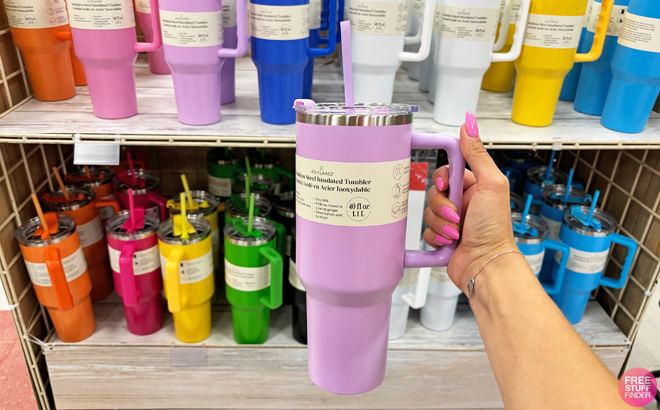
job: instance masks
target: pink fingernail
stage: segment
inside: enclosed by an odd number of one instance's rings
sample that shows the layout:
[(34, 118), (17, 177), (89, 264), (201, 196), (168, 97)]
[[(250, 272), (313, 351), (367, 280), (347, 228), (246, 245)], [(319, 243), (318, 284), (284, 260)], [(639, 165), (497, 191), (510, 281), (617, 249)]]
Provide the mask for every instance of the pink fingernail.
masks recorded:
[(441, 235), (437, 234), (436, 234), (435, 238), (437, 242), (446, 245), (451, 244), (453, 241), (450, 239), (448, 239)]
[(467, 111), (465, 119), (466, 129), (469, 136), (475, 138), (479, 137), (479, 133), (477, 124), (474, 116), (471, 111)]
[(436, 189), (437, 187), (438, 191), (442, 191), (444, 187), (444, 182), (442, 178), (440, 177), (439, 177), (435, 179)]
[(441, 215), (446, 221), (458, 224), (460, 222), (460, 218), (459, 216), (454, 210), (447, 206), (443, 206), (441, 209)]
[(448, 225), (444, 225), (442, 229), (442, 232), (447, 236), (453, 239), (459, 239), (460, 236), (458, 231), (452, 226)]

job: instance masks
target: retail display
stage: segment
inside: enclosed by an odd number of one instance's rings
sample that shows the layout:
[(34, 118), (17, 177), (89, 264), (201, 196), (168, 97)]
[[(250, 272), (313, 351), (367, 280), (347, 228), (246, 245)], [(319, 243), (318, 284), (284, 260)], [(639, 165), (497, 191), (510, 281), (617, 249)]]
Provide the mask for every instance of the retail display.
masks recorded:
[[(134, 0), (135, 11), (135, 15), (137, 19), (137, 23), (143, 34), (147, 43), (153, 42), (154, 38), (154, 31), (159, 29), (153, 25), (153, 20), (151, 16), (151, 7), (150, 0)], [(170, 68), (165, 60), (164, 54), (164, 50), (162, 47), (157, 50), (147, 52), (147, 54), (150, 72), (156, 74), (171, 74)]]

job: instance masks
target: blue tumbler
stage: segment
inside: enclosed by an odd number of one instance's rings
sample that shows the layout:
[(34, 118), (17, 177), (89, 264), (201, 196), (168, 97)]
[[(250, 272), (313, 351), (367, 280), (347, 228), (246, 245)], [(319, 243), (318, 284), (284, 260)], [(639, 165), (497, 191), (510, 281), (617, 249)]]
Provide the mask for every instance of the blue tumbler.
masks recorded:
[(568, 175), (564, 172), (554, 168), (551, 168), (548, 174), (548, 166), (535, 166), (527, 170), (527, 177), (525, 181), (525, 185), (523, 195), (531, 195), (533, 199), (533, 214), (537, 214), (542, 202), (542, 193), (545, 188), (551, 185), (558, 184), (566, 184), (568, 180)]
[[(559, 100), (566, 101), (574, 101), (581, 73), (583, 63), (575, 63), (569, 73), (565, 76), (559, 98)], [(583, 26), (578, 46), (578, 52), (582, 52), (583, 46), (585, 42), (585, 34), (587, 31), (587, 26), (593, 5), (594, 0), (589, 0), (585, 15), (583, 19)], [(590, 45), (586, 50), (589, 51), (591, 47)]]
[[(614, 233), (617, 226), (615, 219), (608, 214), (598, 209), (594, 209), (587, 206), (573, 205), (565, 212), (559, 237), (560, 241), (570, 246), (570, 254), (560, 292), (551, 297), (572, 325), (578, 323), (582, 318), (591, 293), (598, 285), (619, 289), (625, 284), (638, 245), (630, 238)], [(602, 276), (613, 243), (625, 246), (628, 250), (619, 279), (614, 279)], [(560, 267), (558, 255), (555, 255), (555, 262), (553, 266), (553, 276), (558, 273)]]
[(524, 150), (511, 150), (503, 153), (505, 160), (505, 165), (499, 168), (504, 173), (509, 170), (510, 172), (509, 180), (513, 185), (513, 191), (517, 193), (522, 193), (525, 183), (527, 170), (542, 163), (535, 153), (536, 152)]
[(660, 24), (660, 0), (631, 0), (623, 22), (611, 65), (613, 77), (602, 115), (601, 124), (606, 127), (616, 131), (632, 133), (637, 133), (643, 131), (658, 95), (660, 91), (660, 32), (657, 28)]
[(510, 192), (510, 203), (511, 211), (514, 212), (521, 212), (524, 208), (524, 204), (522, 199), (521, 196), (513, 192)]
[[(574, 109), (585, 114), (600, 116), (602, 114), (612, 78), (611, 62), (617, 45), (617, 41), (627, 8), (630, 0), (615, 0), (609, 23), (602, 53), (598, 60), (591, 62), (583, 63), (579, 83), (575, 97)], [(592, 15), (587, 27), (587, 33), (583, 35), (585, 40), (580, 52), (588, 52), (593, 42), (599, 13), (602, 6), (602, 0), (594, 0)]]
[(514, 232), (514, 237), (519, 250), (524, 256), (533, 272), (538, 278), (547, 249), (551, 250), (547, 254), (555, 254), (551, 251), (556, 251), (561, 254), (561, 260), (557, 276), (553, 284), (541, 283), (546, 292), (551, 295), (557, 294), (560, 291), (564, 277), (565, 268), (569, 258), (570, 249), (568, 245), (562, 243), (548, 238), (549, 229), (545, 223), (540, 217), (533, 215), (526, 215), (525, 224), (521, 225), (523, 214), (516, 212), (512, 212), (511, 215)]
[[(302, 98), (303, 88), (303, 74), (310, 57), (331, 55), (334, 51), (336, 42), (337, 13), (329, 13), (329, 42), (326, 48), (311, 48), (309, 38), (309, 0), (251, 0), (250, 6), (251, 48), (252, 58), (258, 70), (259, 92), (262, 121), (273, 124), (295, 124), (295, 111), (292, 107), (295, 100)], [(338, 0), (331, 0), (330, 8), (336, 10)]]

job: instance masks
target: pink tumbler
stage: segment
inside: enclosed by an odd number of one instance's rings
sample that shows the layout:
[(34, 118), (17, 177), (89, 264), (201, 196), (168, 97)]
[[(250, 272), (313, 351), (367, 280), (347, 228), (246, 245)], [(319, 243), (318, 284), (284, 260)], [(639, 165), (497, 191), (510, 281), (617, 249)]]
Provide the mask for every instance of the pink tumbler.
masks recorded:
[(146, 213), (141, 209), (140, 217), (134, 222), (129, 211), (122, 211), (110, 219), (106, 224), (108, 247), (116, 292), (123, 300), (124, 309), (128, 330), (132, 333), (138, 335), (146, 335), (154, 333), (162, 327), (162, 306), (161, 293), (163, 289), (160, 265), (160, 257), (158, 243), (158, 238), (156, 232), (160, 221), (157, 215), (150, 213)]
[[(137, 22), (144, 35), (145, 40), (148, 44), (153, 41), (154, 32), (151, 15), (151, 9), (150, 0), (135, 0), (135, 7)], [(163, 48), (161, 47), (156, 51), (148, 52), (147, 55), (151, 73), (158, 74), (170, 74), (171, 72), (165, 61)]]
[(85, 69), (94, 113), (99, 118), (112, 119), (125, 118), (137, 114), (137, 99), (135, 81), (134, 65), (139, 52), (149, 52), (156, 51), (162, 47), (158, 9), (158, 0), (149, 0), (152, 9), (151, 20), (153, 31), (153, 41), (149, 43), (137, 43), (132, 0), (68, 0), (67, 4), (75, 52)]
[[(236, 48), (238, 43), (237, 24), (237, 0), (222, 0), (223, 10), (224, 47), (231, 48)], [(221, 104), (228, 104), (235, 101), (235, 58), (225, 58), (220, 71), (220, 80)], [(242, 12), (246, 12), (244, 9)]]
[(438, 267), (446, 266), (457, 242), (435, 251), (405, 251), (405, 239), (411, 149), (445, 149), (449, 159), (449, 198), (460, 211), (465, 163), (460, 151), (459, 140), (453, 137), (412, 132), (412, 114), (418, 107), (399, 104), (357, 104), (353, 107), (346, 107), (341, 104), (316, 104), (309, 100), (296, 100), (296, 188), (297, 266), (298, 274), (307, 292), (308, 364), (310, 379), (321, 388), (338, 394), (357, 394), (367, 392), (379, 386), (385, 378), (391, 297), (402, 278), (404, 268)]
[(121, 204), (123, 209), (129, 209), (130, 205), (128, 190), (132, 189), (134, 202), (136, 207), (141, 208), (160, 216), (161, 221), (167, 219), (167, 210), (166, 206), (167, 200), (159, 194), (159, 189), (160, 179), (156, 176), (140, 169), (135, 169), (135, 179), (130, 171), (118, 171), (113, 180), (115, 192), (115, 196)]
[[(192, 1), (170, 0), (160, 0), (160, 13), (165, 59), (172, 70), (179, 122), (191, 125), (207, 125), (220, 121), (221, 91), (220, 70), (225, 58), (242, 57), (247, 51), (247, 13), (237, 13), (237, 23), (238, 43), (235, 49), (223, 48), (223, 8), (221, 0), (200, 0)], [(238, 4), (241, 10), (247, 10), (246, 0), (238, 0)]]

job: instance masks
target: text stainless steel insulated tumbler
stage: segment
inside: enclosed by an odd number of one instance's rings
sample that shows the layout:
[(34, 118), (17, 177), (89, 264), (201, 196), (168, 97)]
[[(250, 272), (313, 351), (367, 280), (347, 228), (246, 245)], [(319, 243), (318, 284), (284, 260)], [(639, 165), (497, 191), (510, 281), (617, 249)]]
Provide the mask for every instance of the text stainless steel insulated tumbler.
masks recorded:
[(412, 132), (412, 114), (418, 107), (399, 104), (358, 104), (352, 108), (330, 103), (316, 105), (312, 100), (296, 101), (297, 118), (296, 131), (296, 185), (297, 271), (307, 293), (309, 375), (313, 382), (323, 389), (340, 394), (357, 394), (373, 390), (383, 381), (385, 374), (391, 297), (402, 278), (404, 268), (445, 266), (457, 244), (448, 245), (435, 252), (405, 250), (405, 238), (411, 150), (429, 148), (446, 150), (449, 158), (449, 198), (460, 211), (465, 163), (460, 151), (459, 140), (454, 137)]
[[(154, 28), (152, 22), (150, 0), (134, 0), (135, 12), (138, 25), (144, 34), (145, 40), (148, 43), (152, 42), (154, 37)], [(171, 73), (170, 69), (165, 60), (163, 47), (162, 47), (157, 50), (147, 52), (147, 54), (150, 72), (156, 74), (169, 74)]]
[[(110, 168), (104, 167), (88, 167), (89, 176), (85, 169), (80, 169), (69, 174), (66, 174), (64, 178), (67, 184), (92, 188), (95, 192), (98, 199), (114, 199), (114, 190), (112, 180), (115, 174)], [(99, 214), (103, 223), (116, 214), (112, 206), (99, 207)]]
[(133, 179), (130, 171), (118, 171), (113, 180), (116, 198), (120, 201), (123, 209), (129, 209), (128, 188), (132, 189), (135, 206), (157, 214), (163, 221), (167, 215), (166, 204), (167, 200), (159, 194), (159, 190), (160, 180), (157, 176), (137, 168), (135, 171), (135, 179)]

